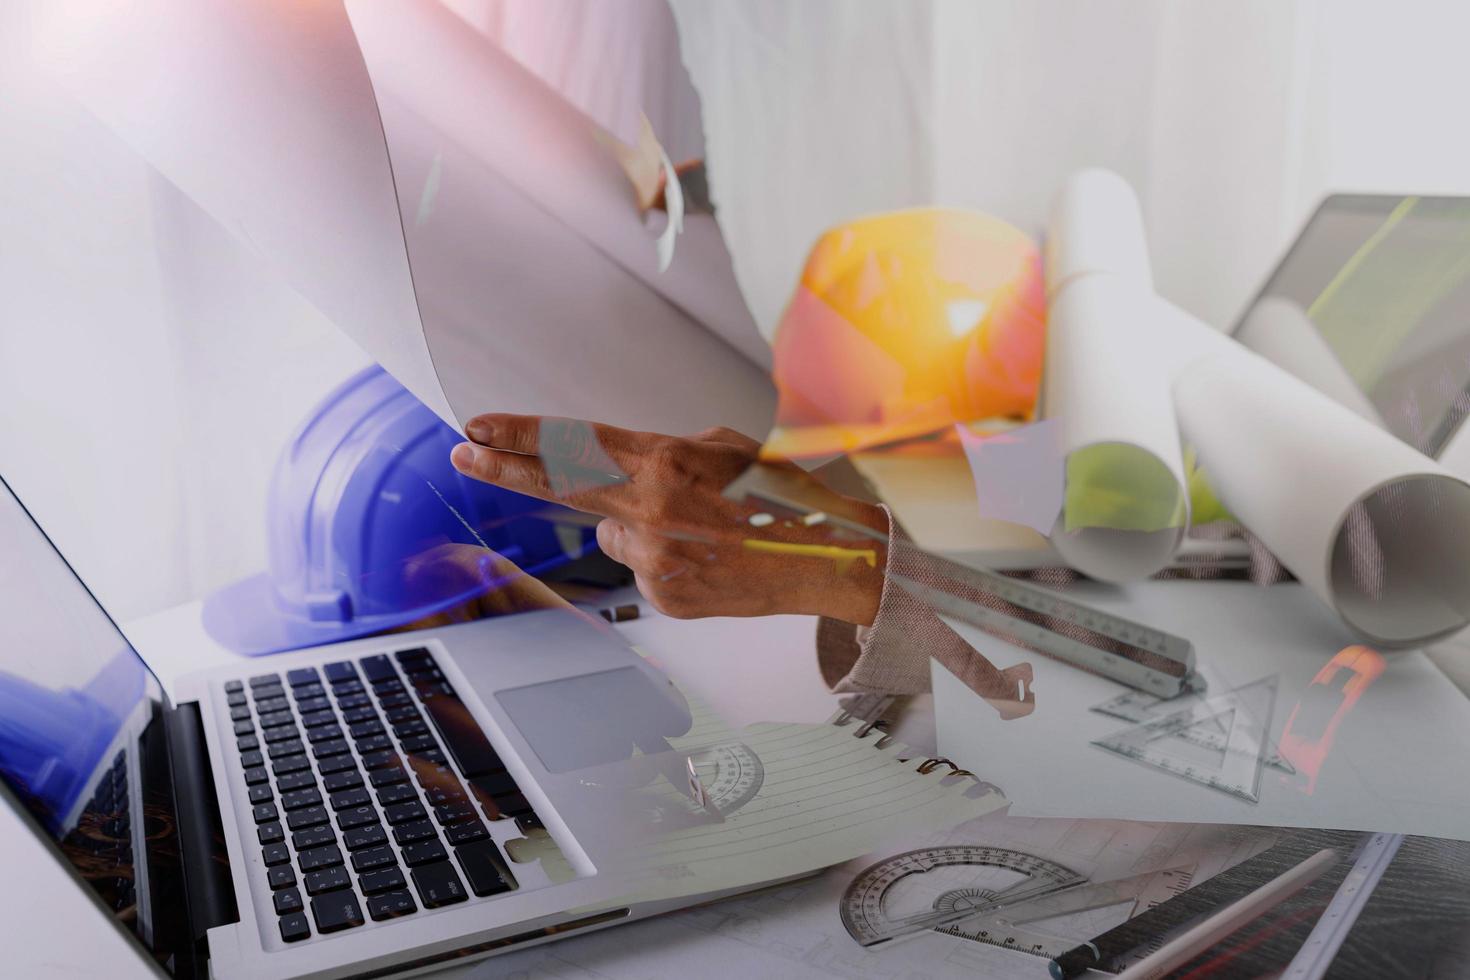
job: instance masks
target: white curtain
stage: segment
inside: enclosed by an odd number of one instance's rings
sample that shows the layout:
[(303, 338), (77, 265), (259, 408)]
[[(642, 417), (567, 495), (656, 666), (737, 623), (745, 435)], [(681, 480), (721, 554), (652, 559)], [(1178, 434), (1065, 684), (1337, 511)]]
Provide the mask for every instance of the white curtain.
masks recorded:
[(794, 287), (808, 249), (825, 227), (866, 212), (932, 203), (990, 211), (1039, 234), (1049, 200), (1067, 173), (1092, 164), (1117, 170), (1135, 186), (1145, 206), (1157, 284), (1164, 294), (1219, 327), (1230, 324), (1321, 195), (1337, 190), (1470, 192), (1470, 136), (1461, 121), (1470, 68), (1462, 50), (1470, 8), (1424, 0), (1394, 4), (1313, 0), (1247, 0), (1226, 4), (1136, 0), (933, 0), (897, 3), (672, 0), (687, 66), (702, 98), (712, 191), (743, 291), (768, 337)]

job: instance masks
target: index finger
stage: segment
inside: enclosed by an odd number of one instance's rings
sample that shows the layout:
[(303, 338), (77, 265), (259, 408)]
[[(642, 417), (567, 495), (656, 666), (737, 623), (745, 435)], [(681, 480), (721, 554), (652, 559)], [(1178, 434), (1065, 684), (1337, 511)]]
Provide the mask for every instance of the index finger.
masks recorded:
[(470, 440), (488, 448), (531, 455), (619, 475), (631, 475), (636, 470), (649, 434), (583, 420), (559, 417), (491, 413), (475, 417), (466, 424), (465, 431)]
[(467, 442), (457, 445), (451, 454), (451, 462), (457, 470), (475, 479), (519, 493), (592, 513), (616, 517), (623, 515), (627, 482), (626, 477), (600, 473), (570, 464), (544, 460), (536, 456), (488, 448)]

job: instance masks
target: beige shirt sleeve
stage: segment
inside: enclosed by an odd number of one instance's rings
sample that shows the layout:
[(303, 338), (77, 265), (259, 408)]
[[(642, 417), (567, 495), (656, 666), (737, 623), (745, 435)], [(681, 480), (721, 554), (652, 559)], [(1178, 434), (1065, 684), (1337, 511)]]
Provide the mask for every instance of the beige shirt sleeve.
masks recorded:
[(880, 693), (902, 695), (924, 693), (930, 689), (930, 657), (936, 660), (984, 697), (1012, 702), (1029, 698), (1029, 690), (1018, 695), (1018, 680), (1024, 678), (1028, 685), (1031, 671), (1028, 663), (1000, 671), (983, 655), (941, 621), (932, 608), (894, 580), (894, 575), (963, 596), (968, 589), (944, 575), (942, 565), (914, 546), (887, 507), (883, 508), (889, 519), (889, 547), (879, 608), (872, 627), (860, 627), (823, 617), (817, 631), (818, 662), (825, 681), (837, 693)]

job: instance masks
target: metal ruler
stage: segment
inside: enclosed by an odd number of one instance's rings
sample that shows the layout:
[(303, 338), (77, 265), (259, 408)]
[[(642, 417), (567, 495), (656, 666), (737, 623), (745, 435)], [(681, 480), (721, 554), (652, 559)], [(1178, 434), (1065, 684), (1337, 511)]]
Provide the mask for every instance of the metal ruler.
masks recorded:
[[(941, 612), (1003, 639), (1161, 697), (1173, 697), (1185, 689), (1193, 672), (1195, 657), (1192, 642), (1162, 630), (1076, 602), (1047, 589), (992, 571), (961, 564), (902, 542), (894, 542), (922, 563), (932, 581), (946, 580), (973, 594), (973, 598), (890, 571), (889, 578)], [(886, 542), (888, 537), (861, 523), (848, 500), (832, 492), (804, 473), (773, 466), (752, 466), (724, 491), (726, 497), (737, 500), (754, 499), (797, 514), (823, 513), (824, 522), (861, 536)], [(909, 565), (901, 554), (896, 565)]]
[(1374, 833), (1366, 841), (1355, 862), (1305, 942), (1280, 980), (1317, 980), (1323, 976), (1403, 842), (1405, 834)]

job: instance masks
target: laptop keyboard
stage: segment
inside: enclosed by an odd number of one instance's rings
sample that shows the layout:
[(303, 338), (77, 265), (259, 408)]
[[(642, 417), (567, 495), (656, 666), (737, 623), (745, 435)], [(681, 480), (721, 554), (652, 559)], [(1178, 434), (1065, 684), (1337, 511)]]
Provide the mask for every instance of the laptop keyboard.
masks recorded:
[(225, 688), (241, 766), (282, 939), (287, 943), (401, 916), (513, 890), (517, 885), (483, 820), (515, 819), (523, 831), (541, 824), (479, 726), (424, 648), (292, 670), (227, 682)]

